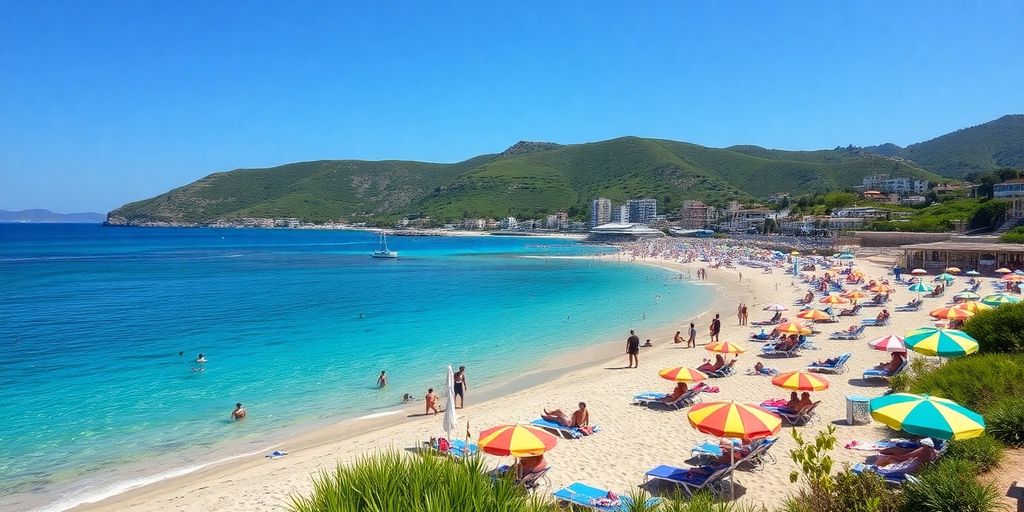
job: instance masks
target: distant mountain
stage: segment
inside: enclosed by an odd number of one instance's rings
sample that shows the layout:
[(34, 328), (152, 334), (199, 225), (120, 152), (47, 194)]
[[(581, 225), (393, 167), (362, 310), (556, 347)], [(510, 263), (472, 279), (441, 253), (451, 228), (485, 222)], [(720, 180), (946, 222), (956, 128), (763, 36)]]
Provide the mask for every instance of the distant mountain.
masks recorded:
[(684, 199), (697, 199), (722, 206), (730, 200), (753, 201), (776, 192), (804, 193), (819, 192), (859, 185), (863, 176), (881, 173), (935, 180), (942, 178), (910, 164), (861, 150), (783, 151), (746, 146), (719, 149), (668, 140), (627, 137), (594, 143), (565, 145), (521, 141), (498, 155), (484, 155), (453, 164), (400, 161), (321, 161), (290, 164), (278, 167), (216, 173), (153, 198), (126, 205), (108, 213), (108, 224), (204, 224), (253, 217), (295, 217), (311, 222), (385, 220), (408, 214), (424, 214), (436, 219), (457, 220), (466, 217), (534, 217), (565, 209), (575, 216), (584, 216), (591, 199), (600, 196), (619, 202), (629, 198), (655, 197), (662, 211), (678, 208)]
[(52, 212), (44, 209), (27, 209), (29, 210), (15, 211), (0, 210), (0, 223), (81, 223), (96, 224), (103, 223), (106, 217), (102, 214), (89, 212), (64, 214)]
[(984, 172), (1006, 167), (1024, 169), (1024, 115), (1007, 115), (993, 121), (956, 131), (924, 142), (913, 144), (905, 148), (892, 144), (863, 148), (879, 155), (906, 158), (921, 167), (944, 176), (961, 178), (972, 172)]

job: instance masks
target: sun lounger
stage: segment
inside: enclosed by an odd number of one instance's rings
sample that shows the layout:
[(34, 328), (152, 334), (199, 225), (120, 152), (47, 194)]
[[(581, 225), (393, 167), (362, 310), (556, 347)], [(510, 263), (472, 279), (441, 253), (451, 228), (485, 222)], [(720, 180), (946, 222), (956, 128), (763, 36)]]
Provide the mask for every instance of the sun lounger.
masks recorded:
[(884, 326), (888, 325), (888, 318), (886, 318), (879, 322), (877, 319), (862, 319), (862, 326)]
[[(550, 465), (540, 470), (527, 474), (516, 480), (516, 484), (521, 486), (527, 490), (533, 490), (540, 486), (542, 482), (549, 483), (546, 474), (550, 469)], [(505, 465), (501, 465), (489, 473), (494, 478), (499, 478), (504, 476), (511, 470), (511, 466)]]
[(751, 325), (758, 326), (767, 326), (779, 324), (787, 322), (789, 318), (783, 317), (778, 318), (780, 319), (772, 319), (761, 321), (751, 322), (750, 326)]
[(446, 451), (442, 451), (430, 445), (430, 443), (424, 442), (426, 453), (434, 453), (450, 457), (454, 459), (462, 459), (472, 457), (477, 455), (479, 451), (476, 444), (467, 444), (465, 440), (459, 439), (448, 440), (449, 446)]
[[(773, 464), (777, 461), (769, 451), (773, 445), (777, 442), (777, 438), (773, 437), (756, 440), (745, 446), (740, 443), (733, 441), (734, 446), (737, 453), (741, 451), (749, 451), (746, 456), (738, 457), (734, 465), (737, 467), (742, 464), (751, 464), (754, 469), (760, 469), (767, 463)], [(723, 449), (719, 441), (706, 441), (694, 447), (691, 451), (691, 455), (698, 458), (705, 457), (711, 457), (717, 459), (727, 454), (727, 450)]]
[(902, 306), (899, 306), (893, 309), (898, 312), (914, 312), (919, 311), (922, 305), (923, 300), (914, 300)]
[(859, 314), (860, 310), (863, 306), (859, 304), (849, 309), (844, 309), (839, 312), (837, 316), (855, 316)]
[[(629, 496), (619, 496), (617, 505), (613, 500), (609, 500), (609, 491), (600, 489), (577, 482), (556, 491), (552, 494), (556, 501), (587, 509), (604, 512), (625, 512), (631, 509), (633, 505)], [(654, 497), (647, 499), (646, 507), (654, 507), (661, 503), (661, 498)]]
[(887, 379), (904, 371), (908, 365), (908, 361), (904, 359), (900, 366), (894, 372), (890, 373), (885, 369), (872, 368), (867, 370), (863, 373), (863, 379), (869, 379), (874, 378)]
[(852, 473), (860, 475), (865, 472), (873, 472), (878, 474), (883, 477), (886, 482), (893, 485), (901, 485), (915, 479), (912, 473), (919, 470), (920, 466), (915, 467), (907, 465), (910, 472), (897, 469), (889, 469), (870, 464), (858, 463), (851, 468)]
[(803, 426), (810, 422), (815, 416), (815, 410), (821, 401), (816, 401), (811, 404), (811, 406), (801, 411), (797, 411), (784, 407), (764, 407), (764, 408), (777, 414), (790, 425), (795, 426)]
[(775, 348), (775, 343), (767, 343), (762, 346), (762, 355), (767, 356), (784, 356), (789, 357), (798, 356), (800, 349), (809, 348), (809, 340), (805, 339), (798, 343), (788, 350), (782, 350)]
[(858, 325), (852, 330), (836, 331), (830, 335), (829, 339), (836, 340), (854, 340), (859, 339), (861, 335), (865, 330), (866, 325)]
[[(846, 445), (845, 448), (853, 450), (874, 452), (892, 448), (916, 449), (922, 446), (921, 439), (901, 439), (897, 438), (885, 440), (869, 442), (864, 442), (854, 441)], [(932, 445), (940, 454), (944, 454), (950, 443), (944, 439), (934, 438), (927, 438), (931, 440)]]
[(578, 439), (584, 435), (578, 427), (567, 427), (551, 421), (541, 418), (539, 418), (532, 421), (531, 425), (539, 427), (565, 439)]
[(712, 371), (705, 371), (704, 373), (713, 378), (721, 378), (729, 376), (734, 373), (733, 365), (735, 361), (733, 361), (716, 370)]
[(691, 496), (696, 492), (703, 490), (709, 490), (715, 494), (721, 494), (722, 488), (722, 481), (728, 476), (731, 466), (727, 465), (712, 467), (701, 467), (702, 471), (698, 473), (694, 471), (697, 467), (683, 468), (661, 465), (645, 473), (645, 484), (650, 480), (657, 480), (669, 482), (682, 486), (685, 492)]
[(852, 355), (851, 353), (845, 353), (838, 356), (834, 364), (828, 365), (818, 365), (814, 363), (809, 364), (807, 368), (809, 371), (821, 373), (838, 374), (845, 373), (846, 369), (846, 363)]
[(698, 388), (691, 388), (686, 392), (675, 400), (671, 402), (666, 402), (662, 400), (669, 395), (664, 393), (643, 393), (633, 397), (633, 405), (658, 406), (675, 409), (689, 406), (701, 400), (700, 396), (701, 390)]

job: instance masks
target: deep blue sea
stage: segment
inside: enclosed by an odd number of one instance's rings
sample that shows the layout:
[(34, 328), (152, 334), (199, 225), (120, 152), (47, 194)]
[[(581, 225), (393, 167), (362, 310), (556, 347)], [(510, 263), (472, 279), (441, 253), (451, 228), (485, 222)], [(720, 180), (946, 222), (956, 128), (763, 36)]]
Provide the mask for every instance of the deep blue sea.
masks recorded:
[[(389, 245), (402, 254), (398, 261), (374, 260), (367, 255), (378, 245), (375, 234), (363, 232), (292, 230), (112, 228), (90, 225), (0, 225), (0, 510), (20, 509), (43, 502), (70, 504), (84, 496), (110, 492), (116, 480), (152, 478), (169, 469), (227, 457), (245, 449), (259, 449), (277, 434), (296, 427), (396, 408), (404, 391), (421, 397), (427, 387), (442, 387), (445, 365), (466, 365), (475, 388), (509, 380), (544, 358), (603, 340), (623, 338), (622, 325), (661, 326), (704, 303), (707, 291), (660, 269), (588, 260), (526, 257), (590, 254), (602, 250), (559, 239), (492, 237), (392, 237)], [(238, 425), (228, 419), (235, 402), (244, 402), (250, 417)], [(374, 389), (376, 377), (385, 368), (392, 382), (387, 390)], [(207, 364), (192, 363), (199, 352), (207, 355)]]

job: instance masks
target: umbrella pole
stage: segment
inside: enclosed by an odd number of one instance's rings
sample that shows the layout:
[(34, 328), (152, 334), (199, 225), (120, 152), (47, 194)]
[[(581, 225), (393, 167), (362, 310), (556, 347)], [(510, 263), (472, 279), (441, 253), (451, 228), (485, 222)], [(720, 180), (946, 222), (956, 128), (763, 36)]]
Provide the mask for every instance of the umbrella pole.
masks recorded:
[(734, 481), (735, 459), (734, 455), (735, 451), (735, 444), (730, 441), (730, 500), (734, 500), (735, 497), (734, 492)]

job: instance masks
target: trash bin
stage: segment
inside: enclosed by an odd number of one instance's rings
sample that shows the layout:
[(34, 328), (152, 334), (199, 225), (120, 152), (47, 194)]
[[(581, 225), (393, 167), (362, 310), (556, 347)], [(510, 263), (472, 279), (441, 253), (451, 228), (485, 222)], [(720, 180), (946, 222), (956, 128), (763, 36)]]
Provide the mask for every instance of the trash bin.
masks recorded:
[(869, 398), (864, 396), (856, 395), (848, 395), (846, 398), (847, 401), (846, 420), (849, 425), (870, 423)]

